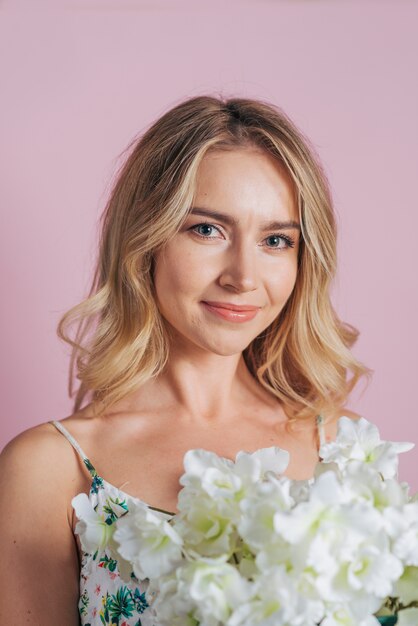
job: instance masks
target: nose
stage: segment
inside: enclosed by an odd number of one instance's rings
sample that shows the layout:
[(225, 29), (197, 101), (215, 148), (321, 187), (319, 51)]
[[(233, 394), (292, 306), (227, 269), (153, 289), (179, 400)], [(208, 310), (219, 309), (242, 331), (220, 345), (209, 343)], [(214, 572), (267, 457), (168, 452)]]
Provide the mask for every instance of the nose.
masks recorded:
[(255, 249), (254, 242), (246, 244), (242, 242), (230, 248), (227, 253), (224, 267), (219, 278), (219, 284), (223, 287), (238, 292), (249, 292), (257, 289), (259, 281), (259, 269), (257, 265), (257, 250)]

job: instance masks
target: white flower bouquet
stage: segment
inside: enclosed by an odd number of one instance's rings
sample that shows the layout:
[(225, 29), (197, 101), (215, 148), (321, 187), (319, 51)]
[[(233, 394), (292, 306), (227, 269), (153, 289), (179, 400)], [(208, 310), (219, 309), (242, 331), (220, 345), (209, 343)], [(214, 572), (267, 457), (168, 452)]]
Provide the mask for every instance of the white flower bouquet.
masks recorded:
[(414, 444), (381, 441), (377, 427), (363, 418), (356, 421), (341, 416), (336, 441), (321, 445), (319, 462), (312, 480), (296, 481), (283, 476), (289, 460), (289, 453), (276, 447), (266, 448), (253, 453), (239, 452), (234, 462), (204, 450), (192, 450), (186, 453), (177, 513), (173, 518), (166, 519), (140, 502), (114, 522), (114, 531), (106, 536), (127, 566), (139, 579), (150, 578), (147, 599), (153, 606), (159, 626), (370, 626), (381, 625), (418, 626), (418, 494), (410, 497), (408, 484), (397, 482), (398, 453), (410, 450)]

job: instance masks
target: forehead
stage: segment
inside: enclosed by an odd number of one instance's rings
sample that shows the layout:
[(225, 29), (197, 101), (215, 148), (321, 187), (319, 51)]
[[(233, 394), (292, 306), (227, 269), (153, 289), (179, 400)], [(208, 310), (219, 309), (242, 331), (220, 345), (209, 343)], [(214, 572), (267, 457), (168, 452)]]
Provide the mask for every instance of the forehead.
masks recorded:
[(206, 154), (202, 160), (197, 173), (194, 203), (212, 208), (220, 209), (224, 212), (237, 212), (242, 215), (249, 212), (262, 214), (263, 218), (269, 217), (273, 218), (284, 217), (297, 219), (298, 215), (297, 196), (296, 189), (291, 176), (283, 164), (268, 153), (255, 148), (244, 148), (224, 151), (214, 150)]

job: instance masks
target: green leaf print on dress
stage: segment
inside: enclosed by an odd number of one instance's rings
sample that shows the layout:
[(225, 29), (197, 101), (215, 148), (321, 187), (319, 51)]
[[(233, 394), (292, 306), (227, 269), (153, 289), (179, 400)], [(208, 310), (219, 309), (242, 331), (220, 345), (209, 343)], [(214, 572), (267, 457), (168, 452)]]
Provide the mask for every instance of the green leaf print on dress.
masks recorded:
[(109, 569), (109, 571), (114, 572), (117, 567), (117, 560), (113, 559), (105, 554), (100, 558), (99, 563), (99, 567), (106, 568), (104, 569)]
[(120, 587), (116, 594), (111, 596), (111, 600), (109, 608), (112, 620), (111, 623), (118, 625), (121, 618), (124, 617), (130, 617), (133, 615), (133, 611), (135, 607), (132, 597), (132, 592), (125, 586)]
[(141, 593), (139, 589), (137, 588), (136, 587), (134, 594), (134, 599), (136, 610), (138, 613), (142, 614), (149, 606), (149, 605), (145, 597), (145, 592)]
[(99, 489), (103, 488), (103, 480), (100, 476), (96, 475), (93, 479), (91, 486), (90, 493), (93, 494), (97, 494), (99, 490)]
[[(134, 593), (126, 586), (122, 586), (115, 594), (111, 595), (107, 592), (102, 598), (102, 608), (99, 615), (103, 626), (119, 626), (121, 619), (132, 617), (134, 610), (141, 615), (149, 606), (145, 598), (145, 593), (141, 593), (137, 587)], [(141, 626), (141, 621), (139, 618), (134, 626)]]
[(106, 595), (102, 596), (102, 609), (101, 609), (99, 614), (100, 618), (101, 621), (104, 626), (108, 625), (110, 623), (109, 608), (110, 596), (108, 592), (106, 592)]
[(113, 498), (109, 496), (106, 500), (106, 502), (103, 506), (103, 512), (107, 514), (106, 524), (110, 525), (114, 523), (118, 518), (124, 516), (128, 511), (128, 507), (125, 500), (122, 500), (117, 497)]
[(134, 604), (131, 592), (126, 586), (123, 586), (117, 590), (116, 594), (111, 595), (107, 592), (105, 597), (104, 595), (102, 599), (103, 607), (100, 613), (100, 618), (104, 626), (112, 625), (119, 626), (121, 618), (128, 618), (133, 616)]
[(80, 616), (82, 616), (87, 615), (87, 611), (89, 603), (89, 598), (87, 590), (84, 590), (83, 594), (80, 596), (79, 605), (79, 610)]
[(84, 458), (83, 461), (89, 472), (92, 476), (93, 477), (97, 476), (97, 472), (94, 467), (91, 463), (88, 458)]
[(104, 488), (104, 482), (102, 478), (98, 475), (96, 470), (89, 460), (88, 458), (84, 458), (83, 461), (93, 479), (90, 490), (90, 494), (97, 494), (99, 490)]

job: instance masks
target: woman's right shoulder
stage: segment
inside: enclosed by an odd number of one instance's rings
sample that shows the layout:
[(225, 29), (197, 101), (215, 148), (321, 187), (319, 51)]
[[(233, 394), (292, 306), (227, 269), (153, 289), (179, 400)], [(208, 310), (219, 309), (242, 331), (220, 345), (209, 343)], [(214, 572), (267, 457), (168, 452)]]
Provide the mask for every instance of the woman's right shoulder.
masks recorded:
[(71, 496), (76, 495), (81, 468), (75, 471), (77, 460), (69, 443), (52, 424), (46, 422), (27, 429), (16, 436), (7, 444), (0, 455), (0, 512), (0, 535), (2, 539), (2, 567), (0, 573), (0, 623), (6, 623), (6, 605), (13, 607), (13, 623), (54, 624), (78, 624), (77, 603), (79, 592), (79, 557), (73, 531), (73, 513), (71, 505)]
[(9, 458), (18, 458), (23, 454), (41, 454), (47, 452), (53, 453), (57, 446), (59, 447), (59, 440), (57, 436), (57, 430), (53, 424), (49, 422), (46, 422), (30, 427), (18, 434), (7, 443), (0, 455), (5, 455)]
[(56, 503), (67, 503), (73, 494), (85, 488), (86, 479), (78, 463), (74, 450), (67, 440), (52, 423), (45, 422), (26, 429), (17, 435), (7, 443), (0, 455), (0, 490), (4, 493), (12, 489), (15, 494), (20, 494), (26, 499), (54, 496)]
[(48, 459), (50, 464), (59, 459), (63, 452), (65, 461), (65, 438), (58, 431), (52, 423), (46, 422), (40, 424), (33, 426), (19, 433), (7, 443), (0, 455), (2, 461), (13, 465), (22, 463), (26, 466), (31, 465), (43, 467), (47, 465), (46, 460)]

